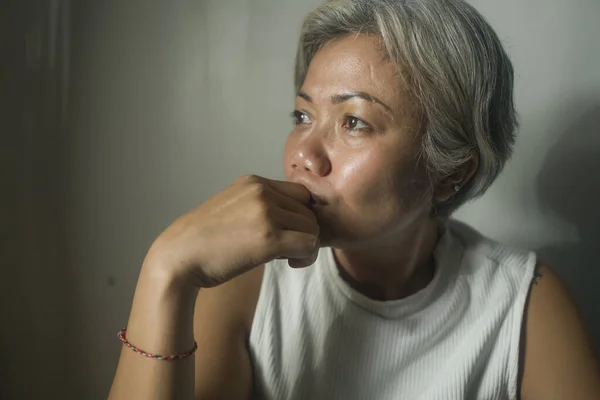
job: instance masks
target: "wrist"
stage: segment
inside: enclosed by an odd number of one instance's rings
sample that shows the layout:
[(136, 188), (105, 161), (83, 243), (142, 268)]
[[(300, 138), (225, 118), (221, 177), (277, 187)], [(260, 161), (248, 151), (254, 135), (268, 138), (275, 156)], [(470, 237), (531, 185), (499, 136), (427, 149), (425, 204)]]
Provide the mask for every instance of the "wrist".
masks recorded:
[(165, 269), (146, 264), (142, 267), (136, 288), (131, 312), (127, 326), (127, 337), (136, 346), (152, 353), (165, 354), (173, 354), (187, 351), (194, 343), (193, 327), (194, 307), (198, 289), (189, 284), (181, 275), (171, 273)]
[(188, 274), (171, 267), (165, 263), (151, 260), (145, 260), (140, 272), (138, 284), (151, 286), (153, 290), (165, 297), (173, 298), (178, 298), (182, 301), (187, 298), (195, 298), (200, 288), (191, 281)]
[(179, 291), (192, 292), (196, 293), (201, 288), (207, 287), (203, 274), (199, 265), (188, 265), (180, 260), (187, 258), (173, 251), (174, 245), (159, 237), (151, 246), (144, 260), (142, 267), (142, 273), (149, 276), (152, 280), (174, 288)]

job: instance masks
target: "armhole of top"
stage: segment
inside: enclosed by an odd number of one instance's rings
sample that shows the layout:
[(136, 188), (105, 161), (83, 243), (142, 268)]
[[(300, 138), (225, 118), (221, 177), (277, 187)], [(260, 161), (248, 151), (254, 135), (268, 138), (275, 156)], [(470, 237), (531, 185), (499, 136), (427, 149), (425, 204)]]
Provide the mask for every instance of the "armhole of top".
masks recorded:
[(518, 291), (513, 310), (514, 310), (511, 337), (511, 344), (508, 357), (508, 389), (509, 399), (514, 400), (521, 400), (520, 393), (523, 370), (525, 335), (527, 311), (536, 266), (538, 261), (536, 254), (532, 252), (529, 256), (524, 273), (524, 277)]

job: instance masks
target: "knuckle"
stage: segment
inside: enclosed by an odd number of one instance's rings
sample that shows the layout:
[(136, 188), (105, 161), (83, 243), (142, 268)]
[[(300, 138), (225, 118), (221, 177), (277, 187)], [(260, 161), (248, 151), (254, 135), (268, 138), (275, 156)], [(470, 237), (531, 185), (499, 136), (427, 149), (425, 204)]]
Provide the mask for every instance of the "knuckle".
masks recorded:
[(246, 184), (260, 183), (261, 181), (259, 177), (255, 175), (251, 174), (247, 174), (249, 175), (243, 175), (236, 179), (236, 182)]
[(277, 231), (270, 223), (264, 223), (259, 226), (258, 231), (258, 235), (262, 243), (271, 244), (277, 242), (278, 235)]
[(269, 203), (269, 187), (261, 183), (253, 183), (248, 186), (249, 195), (252, 199), (260, 203), (264, 203), (265, 205)]
[(255, 195), (260, 198), (263, 198), (266, 193), (268, 188), (263, 184), (261, 183), (256, 182), (254, 183), (249, 184), (249, 190)]

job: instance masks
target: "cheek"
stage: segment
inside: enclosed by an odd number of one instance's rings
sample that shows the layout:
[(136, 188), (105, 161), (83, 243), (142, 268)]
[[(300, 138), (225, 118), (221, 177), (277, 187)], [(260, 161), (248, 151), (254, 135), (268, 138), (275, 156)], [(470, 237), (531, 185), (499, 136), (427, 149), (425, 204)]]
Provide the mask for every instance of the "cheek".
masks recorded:
[(356, 210), (390, 213), (408, 207), (421, 193), (414, 183), (417, 178), (414, 164), (407, 158), (399, 158), (397, 153), (392, 155), (381, 151), (348, 155), (344, 157), (336, 158), (333, 162), (338, 161), (337, 176), (335, 180), (336, 189), (347, 205)]
[(376, 198), (388, 191), (393, 191), (395, 186), (394, 181), (395, 169), (380, 152), (373, 151), (363, 152), (365, 151), (347, 154), (336, 154), (332, 162), (334, 169), (337, 169), (336, 186), (345, 197), (358, 200), (365, 197)]
[(360, 190), (361, 186), (365, 185), (368, 181), (372, 172), (374, 165), (369, 162), (372, 158), (370, 154), (360, 153), (348, 153), (340, 152), (331, 155), (332, 170), (336, 171), (336, 188), (341, 191), (348, 190)]

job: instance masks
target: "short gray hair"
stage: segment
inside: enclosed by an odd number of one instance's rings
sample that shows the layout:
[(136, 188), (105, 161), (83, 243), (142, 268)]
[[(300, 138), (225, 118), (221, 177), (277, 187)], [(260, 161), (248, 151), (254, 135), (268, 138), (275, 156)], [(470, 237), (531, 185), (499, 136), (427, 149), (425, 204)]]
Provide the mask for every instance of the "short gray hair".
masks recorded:
[(464, 0), (330, 0), (307, 16), (303, 25), (296, 59), (295, 86), (298, 92), (303, 83), (310, 63), (316, 52), (328, 42), (352, 34), (376, 35), (382, 38), (383, 50), (388, 59), (397, 65), (404, 84), (418, 102), (426, 120), (419, 157), (425, 159), (431, 181), (450, 176), (468, 161), (475, 153), (478, 158), (478, 168), (471, 180), (452, 199), (434, 206), (438, 217), (445, 218), (466, 202), (483, 194), (499, 175), (512, 152), (517, 124), (513, 98), (513, 66), (497, 35), (481, 14)]

